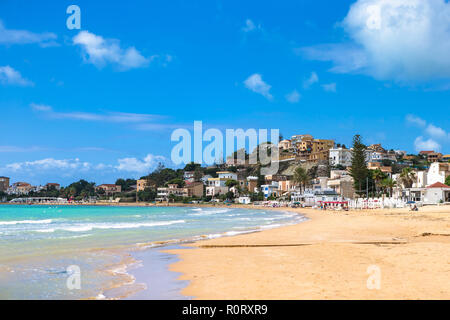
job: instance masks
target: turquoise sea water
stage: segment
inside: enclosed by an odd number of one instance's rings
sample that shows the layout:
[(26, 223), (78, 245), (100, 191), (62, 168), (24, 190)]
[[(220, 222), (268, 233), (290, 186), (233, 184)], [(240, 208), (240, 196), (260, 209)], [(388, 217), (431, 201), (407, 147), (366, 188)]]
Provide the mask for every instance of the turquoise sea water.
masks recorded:
[[(126, 268), (139, 263), (131, 258), (128, 252), (165, 244), (251, 232), (299, 222), (305, 218), (294, 213), (278, 211), (229, 208), (155, 207), (38, 206), (6, 206), (0, 206), (0, 299), (72, 299), (101, 297), (104, 292), (113, 292), (118, 297), (124, 296), (131, 291), (139, 289), (139, 284), (133, 282), (126, 272)], [(80, 271), (81, 288), (70, 290), (67, 285), (67, 279), (74, 276), (73, 268), (68, 270), (68, 266), (77, 266)]]

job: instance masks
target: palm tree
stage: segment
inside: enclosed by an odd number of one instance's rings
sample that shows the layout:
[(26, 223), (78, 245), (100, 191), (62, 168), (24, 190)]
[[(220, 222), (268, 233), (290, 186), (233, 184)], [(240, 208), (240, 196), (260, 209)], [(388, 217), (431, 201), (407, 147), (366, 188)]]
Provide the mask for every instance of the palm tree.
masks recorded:
[(401, 182), (405, 188), (411, 188), (413, 184), (416, 179), (416, 175), (415, 171), (411, 168), (409, 167), (405, 167), (407, 168), (403, 168), (403, 169), (399, 177), (399, 178)]
[[(389, 196), (392, 197), (392, 192), (393, 188), (397, 185), (397, 182), (391, 178), (386, 178), (382, 180), (381, 183), (380, 183), (384, 190), (385, 191), (389, 190)], [(383, 195), (384, 197), (384, 192)]]
[(301, 189), (301, 191), (304, 191), (307, 185), (309, 185), (311, 179), (306, 170), (300, 166), (295, 169), (293, 178), (294, 182), (295, 182), (300, 185)]
[(381, 183), (382, 181), (387, 178), (386, 174), (383, 172), (378, 168), (376, 170), (372, 171), (372, 177), (375, 182), (376, 190), (377, 194), (379, 191), (379, 187), (380, 189)]

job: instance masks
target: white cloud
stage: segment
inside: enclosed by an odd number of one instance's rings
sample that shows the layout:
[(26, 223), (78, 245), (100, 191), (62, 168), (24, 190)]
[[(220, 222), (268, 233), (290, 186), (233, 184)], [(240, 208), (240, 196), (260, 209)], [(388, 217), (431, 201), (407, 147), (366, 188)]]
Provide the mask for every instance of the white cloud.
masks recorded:
[(306, 56), (312, 59), (326, 61), (332, 61), (334, 65), (331, 71), (347, 73), (352, 72), (366, 74), (381, 80), (392, 80), (404, 83), (427, 81), (437, 79), (450, 79), (450, 59), (448, 58), (450, 50), (450, 2), (442, 0), (359, 0), (351, 6), (347, 15), (341, 24), (351, 39), (352, 43), (314, 46), (300, 49)]
[(23, 30), (18, 30), (6, 29), (2, 21), (0, 21), (0, 44), (10, 45), (17, 44), (31, 44), (35, 43), (39, 44), (43, 47), (52, 46), (50, 45), (55, 45), (54, 39), (56, 41), (57, 35), (53, 33), (34, 33), (29, 31)]
[(287, 101), (291, 103), (296, 103), (300, 101), (301, 96), (298, 92), (297, 90), (293, 90), (293, 91), (285, 96)]
[(336, 83), (332, 83), (328, 84), (325, 84), (321, 86), (323, 87), (324, 91), (329, 92), (335, 92), (333, 93), (337, 92), (336, 85)]
[(34, 86), (34, 83), (22, 77), (22, 75), (16, 70), (9, 66), (3, 66), (1, 67), (0, 68), (0, 83), (6, 85), (30, 86)]
[(434, 124), (429, 124), (426, 129), (426, 132), (431, 136), (437, 138), (446, 138), (448, 135), (446, 131), (439, 127), (432, 125)]
[(162, 156), (157, 156), (149, 154), (142, 160), (135, 158), (127, 158), (119, 159), (118, 162), (119, 163), (115, 168), (120, 171), (134, 172), (141, 173), (147, 173), (154, 169), (158, 164), (158, 163), (162, 162), (166, 160), (166, 158)]
[(426, 125), (426, 121), (422, 119), (421, 118), (411, 114), (410, 114), (406, 116), (406, 121), (411, 124), (421, 127), (425, 127)]
[(303, 84), (304, 88), (308, 88), (312, 86), (314, 84), (318, 82), (319, 82), (319, 78), (316, 72), (312, 72), (309, 78), (304, 81)]
[(121, 171), (139, 173), (147, 173), (155, 169), (160, 162), (167, 162), (165, 157), (156, 155), (149, 154), (142, 160), (135, 158), (123, 158), (117, 160), (117, 164), (113, 165), (101, 163), (95, 164), (86, 161), (82, 161), (78, 158), (70, 159), (61, 159), (47, 158), (33, 161), (17, 162), (6, 164), (4, 167), (0, 168), (2, 172), (16, 173), (25, 172), (35, 173), (52, 172), (59, 172), (70, 175), (79, 171), (87, 172), (102, 171), (106, 171), (103, 173), (109, 173)]
[(262, 76), (259, 74), (255, 73), (249, 77), (244, 81), (244, 85), (250, 90), (257, 93), (262, 95), (268, 99), (272, 101), (273, 97), (270, 93), (271, 86), (262, 80)]
[(5, 166), (6, 169), (14, 171), (24, 171), (47, 170), (81, 170), (85, 170), (91, 167), (90, 163), (86, 162), (81, 162), (78, 158), (74, 159), (68, 159), (60, 160), (52, 158), (47, 158), (41, 160), (21, 162), (12, 163)]
[(121, 48), (119, 40), (113, 39), (105, 39), (102, 37), (86, 31), (81, 31), (78, 35), (73, 38), (73, 44), (82, 46), (84, 62), (85, 61), (92, 64), (99, 68), (101, 68), (108, 64), (112, 64), (116, 66), (121, 70), (129, 70), (129, 69), (145, 67), (149, 64), (154, 57), (146, 58), (140, 54), (140, 52), (134, 47), (130, 47), (125, 49)]
[(416, 151), (424, 151), (428, 150), (439, 151), (441, 147), (441, 145), (437, 142), (434, 140), (430, 138), (426, 140), (421, 136), (420, 136), (416, 138), (414, 143)]
[(424, 135), (429, 136), (428, 140), (422, 136), (416, 137), (414, 144), (417, 151), (426, 150), (433, 150), (437, 151), (441, 149), (441, 143), (448, 143), (450, 140), (450, 133), (443, 129), (433, 124), (427, 124), (427, 122), (419, 117), (409, 114), (406, 118), (407, 123), (414, 125), (422, 129)]
[(52, 107), (47, 105), (39, 104), (32, 103), (30, 106), (34, 111), (41, 112), (45, 115), (51, 118), (58, 119), (68, 119), (72, 120), (93, 121), (105, 122), (126, 123), (140, 123), (157, 119), (162, 117), (161, 116), (148, 114), (127, 113), (117, 112), (111, 112), (103, 114), (98, 113), (78, 112), (55, 112)]
[(245, 22), (245, 26), (242, 29), (243, 32), (249, 32), (262, 29), (260, 25), (255, 25), (255, 24), (251, 19), (247, 19)]

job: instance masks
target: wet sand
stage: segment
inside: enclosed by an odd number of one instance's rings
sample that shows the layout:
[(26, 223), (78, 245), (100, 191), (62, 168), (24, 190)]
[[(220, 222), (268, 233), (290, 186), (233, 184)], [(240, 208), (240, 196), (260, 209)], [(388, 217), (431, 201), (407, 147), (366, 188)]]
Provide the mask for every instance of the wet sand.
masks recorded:
[[(171, 265), (170, 270), (182, 273), (179, 280), (189, 280), (189, 285), (181, 291), (183, 295), (200, 299), (450, 299), (450, 206), (429, 206), (421, 208), (419, 212), (412, 212), (407, 209), (364, 210), (344, 212), (281, 208), (306, 215), (310, 220), (294, 225), (255, 233), (196, 242), (188, 245), (196, 249), (169, 250), (182, 260)], [(380, 289), (375, 288), (379, 278)]]

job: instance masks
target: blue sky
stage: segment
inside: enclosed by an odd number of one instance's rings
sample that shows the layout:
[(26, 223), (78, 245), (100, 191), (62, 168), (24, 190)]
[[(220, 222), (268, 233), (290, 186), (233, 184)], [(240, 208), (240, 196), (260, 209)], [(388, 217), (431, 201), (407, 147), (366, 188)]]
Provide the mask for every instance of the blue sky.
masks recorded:
[[(354, 134), (360, 133), (366, 143), (381, 143), (386, 147), (414, 152), (424, 149), (434, 149), (450, 154), (449, 114), (450, 80), (450, 4), (443, 0), (393, 0), (390, 5), (380, 0), (338, 1), (141, 1), (122, 2), (100, 1), (45, 1), (2, 0), (0, 4), (0, 162), (0, 175), (10, 176), (12, 180), (41, 184), (54, 181), (64, 184), (82, 178), (101, 183), (112, 182), (118, 177), (139, 177), (149, 172), (161, 161), (170, 166), (171, 134), (175, 128), (191, 128), (194, 120), (201, 120), (207, 128), (278, 128), (284, 137), (307, 133), (319, 138), (332, 138), (349, 146)], [(81, 30), (68, 30), (66, 9), (73, 3), (81, 8)]]

